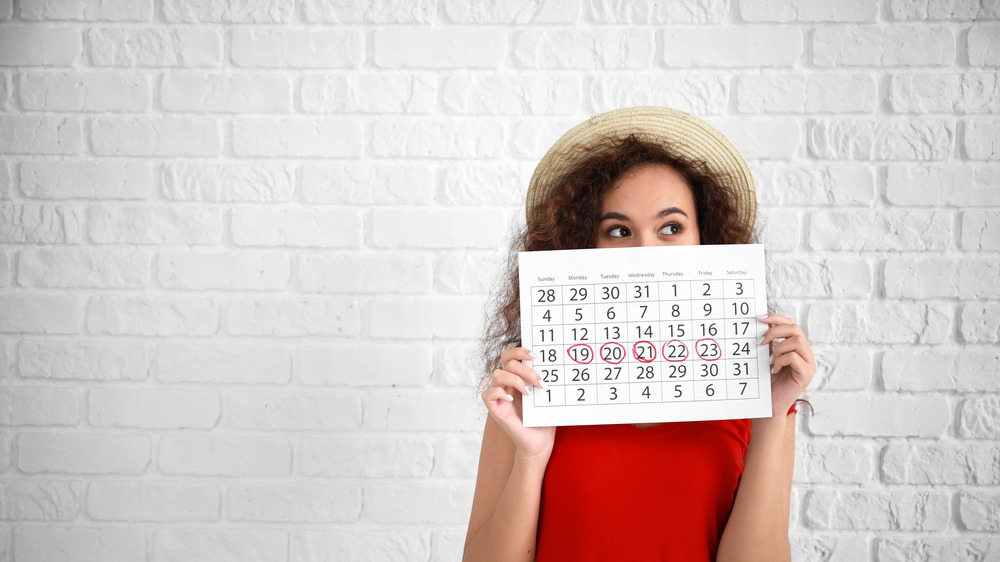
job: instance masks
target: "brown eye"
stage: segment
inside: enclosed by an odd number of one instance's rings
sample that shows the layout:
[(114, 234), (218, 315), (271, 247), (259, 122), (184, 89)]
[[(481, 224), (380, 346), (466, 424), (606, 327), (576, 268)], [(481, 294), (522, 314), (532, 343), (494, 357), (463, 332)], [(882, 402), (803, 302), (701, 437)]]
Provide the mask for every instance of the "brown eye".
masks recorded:
[(623, 238), (628, 236), (632, 233), (625, 227), (623, 226), (615, 226), (610, 228), (607, 232), (608, 236), (615, 238)]
[(660, 233), (667, 235), (675, 235), (679, 233), (681, 229), (679, 225), (675, 223), (670, 223), (672, 224), (668, 224), (661, 228)]

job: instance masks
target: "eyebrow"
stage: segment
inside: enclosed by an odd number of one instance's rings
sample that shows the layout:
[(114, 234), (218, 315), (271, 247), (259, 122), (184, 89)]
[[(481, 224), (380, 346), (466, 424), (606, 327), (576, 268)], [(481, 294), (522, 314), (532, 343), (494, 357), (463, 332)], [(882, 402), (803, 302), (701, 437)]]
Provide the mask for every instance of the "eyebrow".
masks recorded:
[[(611, 211), (600, 217), (599, 221), (611, 220), (630, 221), (631, 219), (627, 216), (621, 213)], [(686, 217), (688, 217), (687, 213), (678, 207), (670, 207), (660, 211), (657, 215), (657, 218), (662, 218), (672, 214), (680, 214)]]

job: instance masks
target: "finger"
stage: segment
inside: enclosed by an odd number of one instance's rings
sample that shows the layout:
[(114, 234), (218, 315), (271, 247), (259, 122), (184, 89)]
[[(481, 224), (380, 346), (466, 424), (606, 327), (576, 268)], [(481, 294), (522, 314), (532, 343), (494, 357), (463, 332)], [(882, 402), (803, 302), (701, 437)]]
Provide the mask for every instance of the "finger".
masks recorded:
[(797, 335), (805, 335), (797, 324), (783, 324), (781, 325), (772, 325), (765, 333), (760, 343), (762, 345), (776, 339), (793, 337)]
[(531, 395), (531, 390), (526, 381), (516, 374), (503, 370), (494, 370), (492, 380), (492, 386), (497, 387), (503, 387), (509, 392), (514, 389), (524, 395)]
[(541, 377), (539, 373), (532, 368), (521, 362), (516, 360), (514, 360), (504, 365), (504, 370), (516, 375), (540, 389), (543, 388), (541, 384)]
[(772, 350), (772, 355), (776, 356), (794, 351), (800, 353), (806, 360), (810, 359), (811, 355), (807, 340), (801, 335), (796, 335), (784, 339), (779, 342), (774, 343)]
[(812, 373), (812, 369), (805, 359), (796, 353), (789, 353), (775, 358), (772, 364), (771, 373), (775, 374), (785, 367), (790, 367), (795, 372), (806, 377), (806, 384), (811, 381)]
[(531, 353), (529, 349), (522, 347), (516, 347), (503, 350), (500, 357), (501, 361), (501, 365), (505, 365), (512, 360), (530, 361), (535, 358)]
[(758, 320), (766, 324), (795, 324), (794, 320), (783, 316), (772, 313), (760, 317), (758, 317)]
[(513, 397), (505, 389), (498, 387), (492, 387), (482, 392), (481, 396), (488, 409), (492, 412), (497, 408), (499, 402), (509, 401), (513, 401)]

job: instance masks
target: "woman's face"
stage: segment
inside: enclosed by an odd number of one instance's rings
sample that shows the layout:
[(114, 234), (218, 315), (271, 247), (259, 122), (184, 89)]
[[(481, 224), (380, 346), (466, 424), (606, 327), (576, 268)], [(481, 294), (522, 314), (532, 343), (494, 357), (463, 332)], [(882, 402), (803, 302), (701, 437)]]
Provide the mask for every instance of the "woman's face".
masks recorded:
[(603, 248), (670, 245), (696, 245), (701, 244), (693, 194), (686, 180), (672, 167), (659, 164), (647, 164), (629, 171), (616, 181), (602, 202), (596, 247)]

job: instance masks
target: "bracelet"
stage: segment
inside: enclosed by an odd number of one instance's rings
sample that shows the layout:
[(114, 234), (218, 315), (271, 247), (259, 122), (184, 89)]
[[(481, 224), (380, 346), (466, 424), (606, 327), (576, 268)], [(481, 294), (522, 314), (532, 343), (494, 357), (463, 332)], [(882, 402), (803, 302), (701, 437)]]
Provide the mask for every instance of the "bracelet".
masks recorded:
[(797, 404), (793, 403), (789, 409), (786, 415), (790, 415), (794, 413), (797, 413)]

